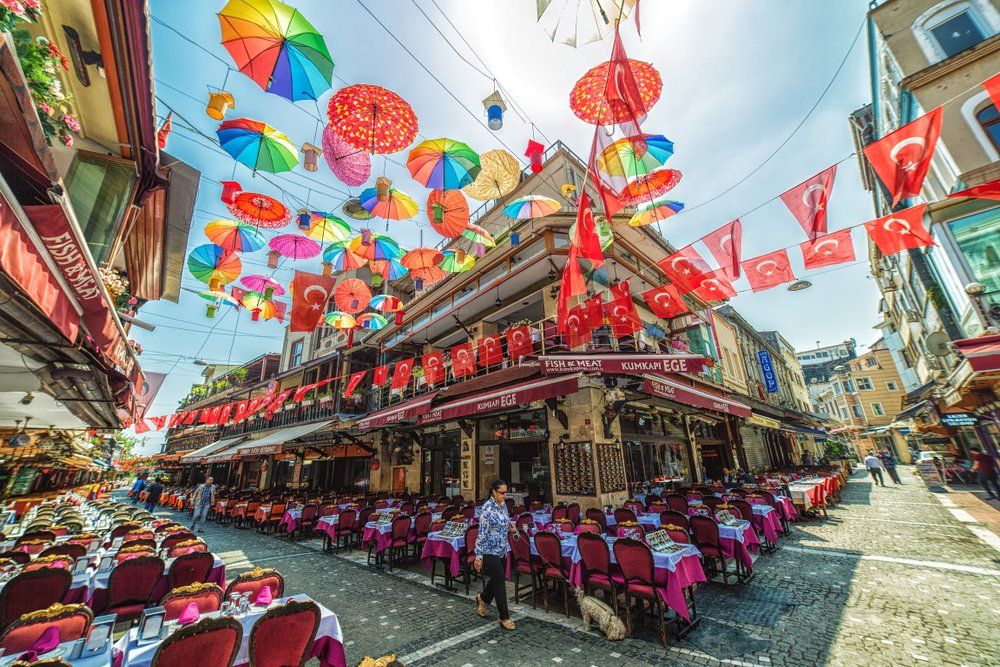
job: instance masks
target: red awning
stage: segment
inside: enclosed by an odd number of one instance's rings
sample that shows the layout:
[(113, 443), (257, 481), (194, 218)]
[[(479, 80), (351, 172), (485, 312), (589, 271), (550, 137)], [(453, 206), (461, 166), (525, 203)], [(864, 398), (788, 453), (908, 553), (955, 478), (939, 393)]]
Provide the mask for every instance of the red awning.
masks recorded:
[(982, 373), (987, 372), (1000, 371), (1000, 334), (995, 334), (974, 338), (954, 340), (954, 344), (969, 362), (974, 371)]
[(596, 372), (606, 374), (639, 375), (650, 373), (701, 373), (705, 365), (713, 365), (712, 361), (702, 356), (686, 354), (648, 354), (613, 353), (609, 354), (575, 354), (541, 355), (538, 359), (542, 372), (547, 375), (583, 372)]
[(646, 393), (695, 407), (703, 408), (721, 413), (734, 415), (746, 418), (751, 417), (752, 411), (749, 406), (708, 391), (698, 389), (664, 377), (647, 377), (644, 382), (643, 389)]
[(521, 405), (558, 396), (574, 393), (578, 390), (580, 374), (569, 376), (562, 376), (536, 379), (484, 392), (465, 398), (444, 403), (418, 417), (418, 424), (427, 424), (450, 420), (460, 417), (516, 408)]
[(376, 411), (359, 420), (355, 426), (363, 430), (395, 423), (422, 415), (430, 409), (431, 402), (438, 392), (434, 391), (416, 398)]

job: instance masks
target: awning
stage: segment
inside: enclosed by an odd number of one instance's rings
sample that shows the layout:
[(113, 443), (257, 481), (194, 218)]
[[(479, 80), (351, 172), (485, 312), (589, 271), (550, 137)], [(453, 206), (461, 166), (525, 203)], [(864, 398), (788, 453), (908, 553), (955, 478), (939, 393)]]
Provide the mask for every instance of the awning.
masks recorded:
[(793, 425), (785, 423), (781, 423), (780, 426), (781, 430), (789, 431), (806, 435), (821, 436), (826, 436), (827, 434), (826, 430), (816, 428)]
[(921, 401), (916, 404), (909, 407), (896, 415), (895, 420), (897, 421), (913, 417), (923, 410), (927, 407), (927, 401)]
[(519, 406), (533, 402), (574, 393), (579, 389), (579, 381), (581, 373), (569, 376), (562, 376), (542, 378), (519, 383), (444, 403), (421, 415), (418, 419), (419, 424), (430, 424), (462, 417), (487, 413), (505, 409), (513, 409)]
[(912, 404), (925, 398), (933, 389), (936, 383), (934, 379), (917, 388), (908, 392), (904, 398), (903, 405), (907, 405)]
[(438, 392), (434, 391), (416, 398), (385, 408), (376, 411), (357, 421), (356, 428), (363, 430), (400, 422), (406, 419), (412, 419), (424, 414), (430, 409), (431, 402)]
[(643, 384), (643, 390), (652, 395), (695, 407), (703, 408), (717, 412), (747, 418), (751, 416), (752, 412), (749, 406), (717, 394), (702, 390), (659, 376), (647, 376)]
[(747, 424), (774, 429), (779, 429), (782, 423), (777, 420), (759, 414), (754, 411), (747, 419)]
[(234, 438), (222, 439), (188, 453), (181, 457), (182, 462), (197, 462), (201, 459), (208, 456), (222, 451), (244, 440), (246, 436), (241, 436)]
[(702, 356), (686, 354), (619, 354), (576, 354), (544, 355), (537, 357), (542, 371), (546, 375), (584, 372), (595, 372), (605, 374), (641, 375), (648, 373), (701, 373), (706, 365), (712, 365), (711, 361)]
[(968, 360), (974, 371), (981, 373), (1000, 371), (1000, 334), (995, 334), (974, 338), (954, 340), (954, 344), (960, 353)]
[(260, 438), (250, 440), (237, 447), (234, 452), (237, 457), (270, 455), (280, 451), (283, 444), (321, 429), (331, 424), (334, 420), (326, 420), (319, 422), (305, 424), (279, 429), (269, 433)]
[(194, 450), (184, 450), (176, 452), (160, 454), (155, 456), (154, 459), (159, 462), (173, 462), (180, 461), (184, 456), (196, 451)]

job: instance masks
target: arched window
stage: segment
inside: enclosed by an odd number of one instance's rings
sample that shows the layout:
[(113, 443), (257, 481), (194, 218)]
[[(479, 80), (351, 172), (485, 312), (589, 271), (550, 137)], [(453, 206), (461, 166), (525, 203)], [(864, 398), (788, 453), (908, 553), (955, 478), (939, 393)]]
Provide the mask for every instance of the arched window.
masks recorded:
[(983, 129), (987, 137), (995, 148), (1000, 152), (1000, 115), (995, 105), (990, 104), (985, 107), (976, 113), (976, 120)]
[(1000, 15), (989, 0), (946, 0), (936, 4), (917, 18), (912, 27), (915, 35), (930, 64), (932, 64), (951, 57), (968, 49), (997, 33), (1000, 28)]

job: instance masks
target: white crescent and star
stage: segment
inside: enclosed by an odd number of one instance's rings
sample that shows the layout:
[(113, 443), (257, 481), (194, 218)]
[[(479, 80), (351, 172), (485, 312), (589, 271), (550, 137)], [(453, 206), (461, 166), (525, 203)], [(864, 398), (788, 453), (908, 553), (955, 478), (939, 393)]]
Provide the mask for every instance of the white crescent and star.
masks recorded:
[[(728, 252), (732, 252), (732, 234), (727, 234), (720, 239), (719, 245), (722, 250)], [(729, 245), (730, 243), (730, 248), (727, 250), (726, 246), (728, 241)]]
[[(766, 260), (759, 263), (755, 267), (758, 273), (767, 276), (773, 275), (778, 267), (778, 263), (773, 260)], [(761, 267), (768, 267), (766, 266), (774, 267), (769, 269), (765, 270)]]
[[(813, 253), (828, 256), (832, 255), (839, 247), (839, 240), (835, 238), (828, 238), (826, 239), (821, 239), (813, 245)], [(832, 250), (823, 250), (827, 246), (832, 246)]]
[(900, 230), (896, 233), (900, 235), (910, 234), (911, 227), (909, 222), (903, 219), (893, 217), (889, 217), (882, 225), (883, 229), (890, 232), (894, 231), (893, 227), (893, 223), (899, 223)]
[[(317, 285), (309, 285), (303, 292), (303, 297), (308, 304), (309, 302), (311, 310), (320, 310), (329, 297), (328, 292), (323, 288)], [(322, 298), (318, 301), (314, 301), (309, 298), (310, 293), (314, 290), (322, 294)]]
[[(683, 275), (687, 275), (691, 274), (692, 270), (691, 266), (691, 262), (688, 258), (684, 257), (678, 257), (671, 261), (671, 268), (675, 271), (677, 271)], [(679, 270), (677, 266), (679, 262), (684, 262), (687, 266), (684, 268)]]
[[(813, 210), (818, 211), (823, 210), (825, 201), (828, 195), (828, 192), (825, 186), (821, 184), (812, 184), (805, 189), (802, 195), (802, 201), (804, 205)], [(810, 197), (811, 193), (817, 191), (821, 193), (818, 197)]]
[[(899, 164), (902, 170), (907, 171), (911, 171), (915, 169), (923, 158), (926, 148), (926, 142), (924, 138), (920, 137), (911, 137), (901, 141), (894, 145), (889, 154), (890, 159)], [(916, 145), (920, 147), (920, 154), (916, 160), (909, 160), (904, 164), (899, 158), (899, 153), (906, 147), (911, 145)]]

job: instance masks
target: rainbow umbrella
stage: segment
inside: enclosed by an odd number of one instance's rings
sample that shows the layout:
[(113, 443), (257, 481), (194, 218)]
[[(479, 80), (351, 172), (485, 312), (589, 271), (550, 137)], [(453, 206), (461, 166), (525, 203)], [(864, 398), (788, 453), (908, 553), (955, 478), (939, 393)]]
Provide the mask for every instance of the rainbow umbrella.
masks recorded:
[(198, 292), (198, 295), (209, 302), (206, 308), (206, 318), (214, 318), (219, 306), (223, 304), (232, 305), (239, 305), (239, 302), (229, 294), (223, 291), (209, 291)]
[(262, 248), (265, 242), (265, 237), (257, 228), (247, 223), (225, 219), (218, 219), (207, 223), (204, 230), (206, 235), (212, 243), (230, 252), (253, 252)]
[(662, 135), (640, 135), (617, 140), (598, 154), (596, 162), (599, 170), (611, 176), (632, 179), (646, 175), (662, 167), (673, 154), (673, 143)]
[(467, 253), (460, 250), (449, 249), (443, 251), (443, 260), (439, 263), (439, 267), (443, 270), (450, 273), (459, 273), (467, 271), (473, 268), (475, 264), (475, 258)]
[(364, 266), (367, 260), (353, 252), (348, 246), (348, 242), (344, 241), (340, 241), (331, 244), (324, 249), (322, 256), (324, 263), (330, 265), (331, 268), (338, 271), (350, 271), (358, 269)]
[(310, 211), (310, 226), (304, 232), (308, 237), (322, 244), (349, 240), (351, 233), (350, 225), (342, 219), (330, 213), (321, 211)]
[(491, 234), (481, 227), (474, 224), (469, 224), (467, 228), (461, 232), (461, 236), (466, 239), (471, 241), (477, 245), (491, 248), (497, 246)]
[(272, 251), (276, 252), (285, 257), (292, 259), (304, 259), (314, 257), (320, 254), (321, 250), (320, 244), (311, 238), (296, 234), (284, 234), (273, 237), (269, 242), (269, 246)]
[(266, 123), (246, 118), (240, 118), (223, 122), (219, 127), (217, 134), (221, 147), (236, 160), (254, 170), (275, 173), (290, 171), (298, 162), (298, 150), (287, 136)]
[(504, 215), (510, 218), (517, 219), (531, 219), (544, 217), (553, 214), (561, 209), (561, 204), (557, 201), (553, 199), (539, 195), (529, 195), (514, 200), (503, 208)]
[(192, 275), (200, 281), (209, 284), (213, 291), (220, 289), (221, 285), (230, 283), (238, 277), (242, 270), (242, 263), (236, 254), (213, 244), (204, 244), (193, 249), (187, 259), (187, 266)]
[(283, 296), (286, 292), (285, 287), (267, 275), (253, 274), (241, 278), (241, 284), (249, 290), (256, 292), (263, 293), (268, 300), (273, 296)]
[(222, 33), (222, 44), (230, 54), (240, 71), (250, 77), (264, 90), (294, 101), (306, 99), (315, 100), (330, 87), (334, 64), (322, 36), (296, 9), (276, 0), (230, 0), (218, 15)]
[(391, 237), (366, 230), (360, 235), (351, 240), (348, 244), (348, 248), (359, 257), (367, 260), (398, 259), (404, 254), (396, 242)]
[(370, 307), (383, 313), (394, 313), (403, 309), (403, 304), (401, 300), (395, 296), (383, 294), (379, 294), (372, 297), (369, 303)]
[(401, 264), (411, 271), (438, 266), (444, 258), (443, 254), (436, 249), (424, 247), (419, 247), (407, 252), (400, 260)]
[(356, 323), (360, 328), (375, 331), (385, 328), (388, 324), (388, 319), (383, 315), (375, 313), (366, 313), (359, 315), (356, 319)]
[(429, 188), (445, 190), (462, 188), (472, 182), (481, 171), (479, 155), (466, 144), (450, 139), (443, 138), (423, 141), (410, 151), (406, 166), (415, 180)]
[(352, 329), (356, 327), (357, 323), (353, 315), (340, 311), (331, 311), (325, 315), (326, 323), (333, 328), (342, 329)]
[(640, 227), (669, 218), (683, 210), (684, 204), (679, 202), (663, 199), (658, 199), (641, 205), (634, 215), (628, 220), (628, 225), (632, 227)]
[(409, 270), (397, 258), (391, 258), (382, 260), (370, 260), (369, 266), (373, 274), (380, 276), (385, 280), (395, 281), (404, 277), (408, 274)]
[(248, 291), (243, 295), (242, 300), (243, 306), (251, 311), (251, 320), (256, 321), (262, 317), (266, 320), (276, 317), (278, 313), (277, 306), (263, 294), (255, 291)]
[(378, 198), (377, 188), (373, 187), (362, 191), (359, 197), (362, 206), (374, 216), (386, 219), (400, 220), (412, 218), (419, 210), (417, 203), (408, 195), (394, 188), (389, 188), (387, 199), (383, 201)]

